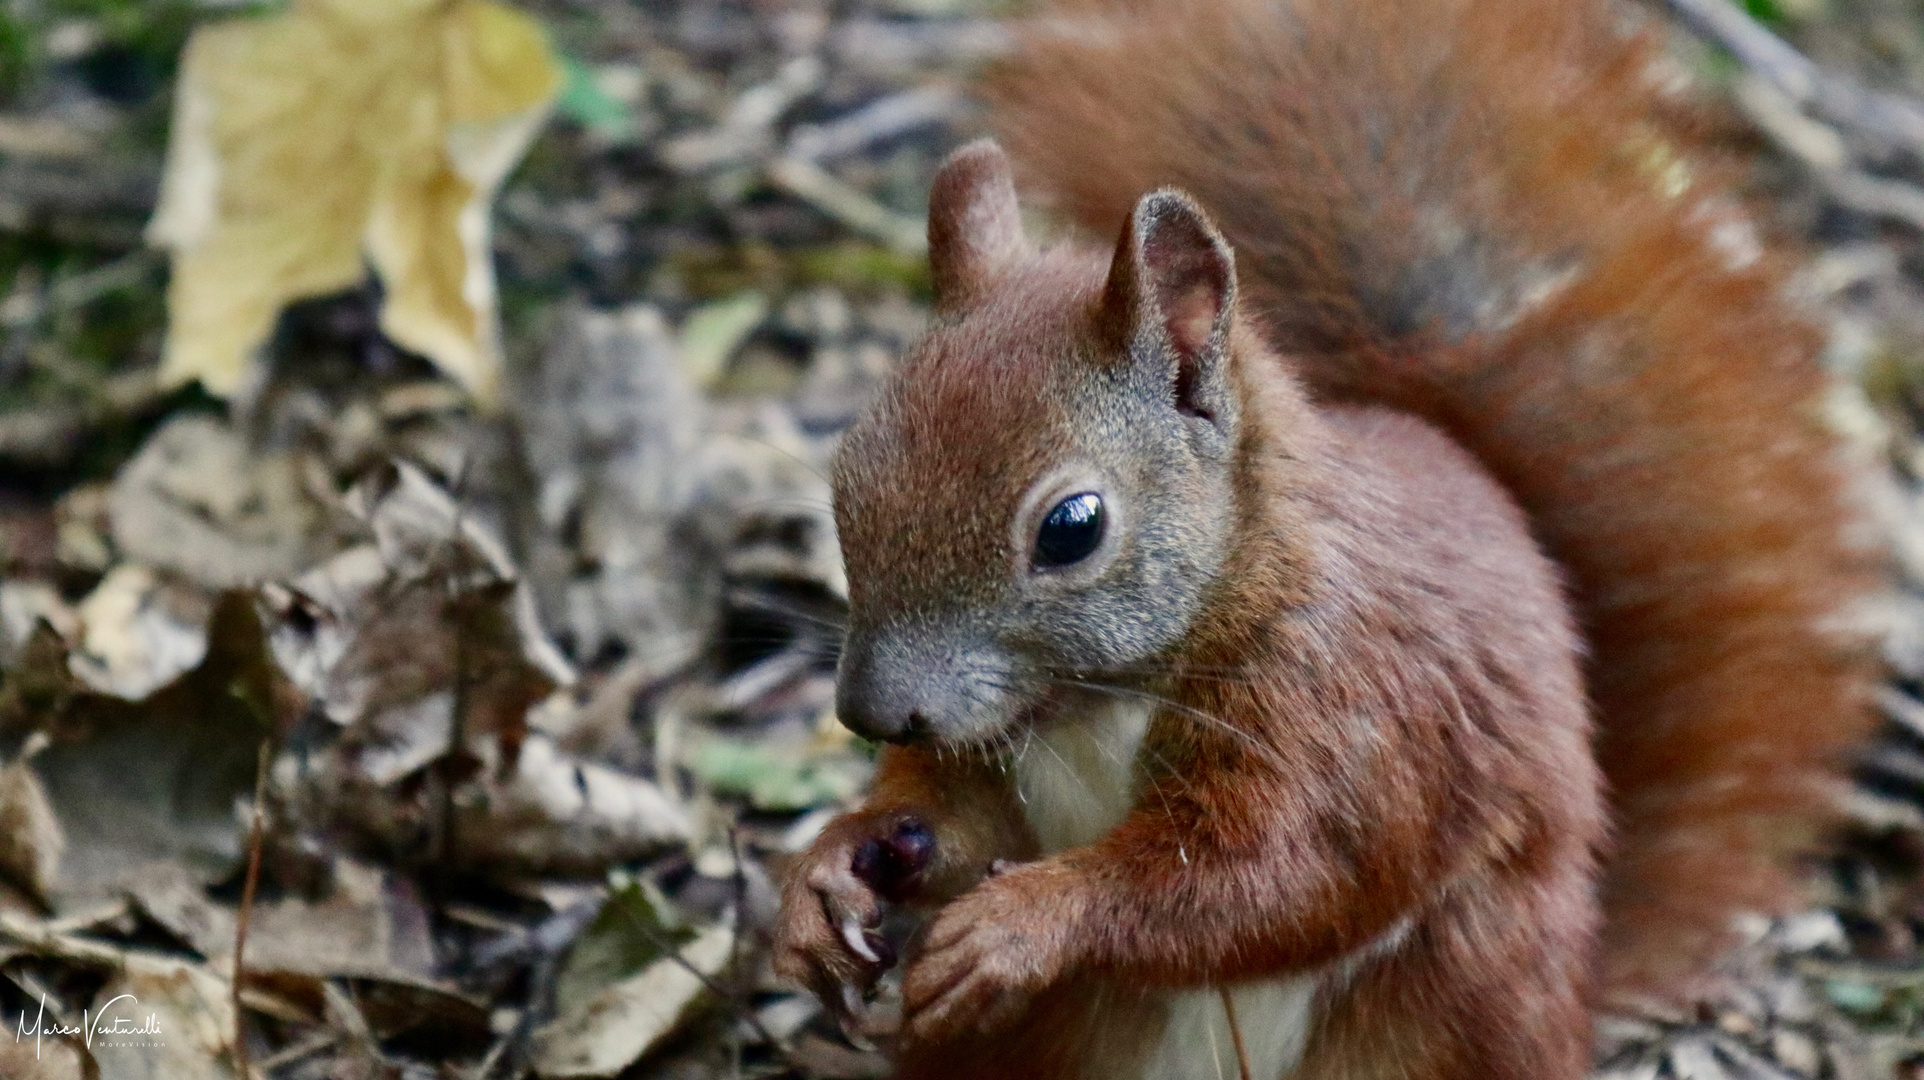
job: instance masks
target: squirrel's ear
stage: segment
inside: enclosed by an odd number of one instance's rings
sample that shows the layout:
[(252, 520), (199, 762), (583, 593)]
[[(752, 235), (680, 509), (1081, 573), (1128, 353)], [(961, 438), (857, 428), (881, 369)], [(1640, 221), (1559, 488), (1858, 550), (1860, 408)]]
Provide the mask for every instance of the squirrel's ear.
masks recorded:
[(951, 154), (935, 176), (931, 192), (928, 231), (931, 269), (937, 309), (946, 312), (966, 307), (1005, 265), (1027, 249), (1009, 159), (991, 138), (971, 142)]
[(1122, 233), (1101, 302), (1100, 323), (1119, 350), (1127, 351), (1147, 334), (1167, 348), (1175, 359), (1174, 383), (1179, 411), (1213, 418), (1221, 380), (1221, 361), (1237, 291), (1232, 250), (1201, 208), (1182, 192), (1161, 189), (1139, 199)]

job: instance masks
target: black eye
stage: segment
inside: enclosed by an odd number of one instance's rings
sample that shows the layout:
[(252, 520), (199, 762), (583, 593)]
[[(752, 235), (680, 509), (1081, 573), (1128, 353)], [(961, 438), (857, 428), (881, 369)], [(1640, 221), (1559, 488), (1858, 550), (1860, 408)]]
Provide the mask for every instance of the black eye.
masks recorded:
[(1050, 568), (1066, 566), (1080, 561), (1096, 551), (1103, 537), (1105, 513), (1101, 498), (1096, 493), (1082, 493), (1066, 498), (1053, 507), (1039, 528), (1032, 562), (1039, 567)]

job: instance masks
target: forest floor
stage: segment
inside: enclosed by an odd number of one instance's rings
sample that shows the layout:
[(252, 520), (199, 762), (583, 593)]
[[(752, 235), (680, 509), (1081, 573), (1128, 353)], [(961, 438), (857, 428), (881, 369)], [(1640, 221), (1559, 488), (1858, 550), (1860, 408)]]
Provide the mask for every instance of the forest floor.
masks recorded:
[[(886, 1066), (768, 972), (764, 945), (782, 862), (864, 789), (873, 756), (833, 720), (832, 673), (846, 594), (822, 474), (835, 437), (929, 317), (922, 223), (934, 165), (983, 125), (966, 85), (1008, 40), (994, 0), (528, 0), (563, 61), (558, 105), (494, 200), (492, 249), (504, 356), (502, 409), (482, 412), (440, 366), (382, 333), (385, 290), (372, 282), (293, 303), (227, 399), (157, 378), (169, 312), (169, 257), (150, 243), (184, 43), (196, 25), (280, 9), (245, 0), (8, 0), (0, 9), (0, 1021), (0, 1077), (272, 1078), (885, 1076)], [(1816, 868), (1819, 907), (1746, 930), (1727, 1001), (1694, 1014), (1607, 1018), (1597, 1035), (1600, 1077), (1924, 1079), (1924, 224), (1924, 71), (1924, 10), (1901, 0), (1752, 0), (1751, 13), (1819, 65), (1808, 95), (1776, 54), (1677, 30), (1673, 61), (1726, 107), (1720, 137), (1747, 160), (1765, 225), (1809, 250), (1803, 281), (1829, 322), (1839, 424), (1887, 476), (1877, 503), (1900, 581), (1879, 616), (1890, 675), (1880, 697), (1889, 729), (1861, 767), (1845, 854)], [(92, 1040), (83, 1032), (125, 993), (154, 1027)]]

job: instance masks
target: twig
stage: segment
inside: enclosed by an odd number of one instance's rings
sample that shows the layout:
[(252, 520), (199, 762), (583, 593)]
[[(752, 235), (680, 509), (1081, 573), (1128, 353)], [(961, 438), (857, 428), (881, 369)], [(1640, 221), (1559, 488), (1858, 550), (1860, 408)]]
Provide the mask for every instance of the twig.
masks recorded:
[(496, 1039), (472, 1074), (472, 1080), (486, 1080), (506, 1055), (514, 1040), (513, 1033)]
[(1847, 171), (1825, 178), (1825, 188), (1839, 204), (1864, 214), (1901, 221), (1924, 232), (1924, 191), (1913, 185), (1877, 177), (1857, 171)]
[(16, 158), (0, 164), (0, 225), (13, 231), (44, 230), (59, 242), (88, 244), (128, 251), (143, 244), (142, 223), (153, 209), (159, 184), (158, 161), (113, 159), (97, 154), (66, 161), (28, 161)]
[[(741, 857), (737, 825), (731, 824), (728, 830), (729, 847), (732, 861), (732, 881), (735, 909), (735, 932), (730, 936), (728, 970), (737, 990), (744, 986), (740, 962), (742, 931), (748, 920), (746, 899), (747, 893), (747, 881)], [(739, 1077), (741, 1073), (742, 1048), (735, 1028), (731, 1024), (728, 1031), (731, 1046), (734, 1076)], [(747, 995), (743, 994), (738, 1005), (744, 1015), (750, 1015)], [(737, 1005), (736, 998), (731, 990), (730, 1005)]]
[(1902, 181), (1876, 176), (1856, 167), (1845, 140), (1830, 126), (1805, 114), (1801, 102), (1766, 73), (1757, 69), (1740, 79), (1734, 89), (1734, 101), (1763, 134), (1787, 154), (1803, 163), (1821, 188), (1836, 203), (1852, 211), (1874, 217), (1892, 219), (1924, 232), (1924, 190)]
[[(786, 1045), (772, 1034), (752, 1011), (737, 1003), (731, 995), (682, 955), (682, 947), (624, 908), (623, 915), (658, 948), (662, 951), (663, 955), (695, 977), (707, 990), (723, 1003), (754, 1031), (758, 1038), (773, 1049), (790, 1067), (797, 1067)], [(735, 933), (740, 934), (741, 920), (738, 916)]]
[(663, 161), (680, 173), (699, 173), (739, 164), (753, 159), (773, 141), (772, 129), (777, 120), (795, 104), (818, 91), (827, 73), (819, 57), (804, 54), (788, 61), (771, 80), (745, 90), (735, 101), (727, 116), (714, 128), (689, 133), (666, 141), (658, 151)]
[(849, 114), (827, 123), (798, 125), (789, 135), (786, 154), (791, 157), (818, 163), (858, 152), (877, 142), (952, 118), (962, 111), (964, 100), (954, 89), (944, 86), (925, 86), (883, 97)]
[(1227, 987), (1220, 987), (1219, 991), (1238, 1061), (1240, 1080), (1252, 1080), (1252, 1073), (1243, 1036), (1233, 1002), (1233, 997)]
[(0, 913), (0, 940), (19, 947), (23, 951), (97, 969), (112, 970), (125, 966), (125, 955), (119, 948), (91, 939), (50, 930), (47, 925), (31, 919)]
[(926, 234), (922, 223), (887, 208), (862, 191), (832, 175), (811, 161), (791, 156), (777, 157), (768, 166), (768, 176), (777, 187), (813, 205), (825, 214), (903, 254), (920, 255), (927, 252)]
[(1886, 145), (1924, 156), (1924, 104), (1904, 96), (1868, 89), (1846, 77), (1826, 72), (1729, 0), (1663, 0), (1670, 11), (1692, 31), (1726, 49), (1747, 68), (1757, 73), (1801, 107), (1809, 108), (1825, 118)]
[(160, 254), (148, 248), (142, 248), (96, 268), (58, 280), (47, 288), (45, 300), (47, 308), (57, 313), (85, 306), (105, 295), (134, 286), (155, 272), (161, 264)]
[(429, 859), (439, 873), (445, 874), (454, 850), (456, 806), (453, 767), (466, 747), (468, 714), (472, 690), (468, 638), (470, 615), (466, 602), (468, 593), (461, 579), (469, 571), (461, 543), (467, 509), (465, 494), (474, 455), (471, 450), (461, 458), (460, 468), (451, 485), (450, 496), (454, 502), (454, 516), (444, 549), (448, 560), (444, 616), (453, 618), (451, 711), (447, 750), (432, 774), (438, 777), (437, 823), (430, 844)]
[(270, 1074), (276, 1070), (329, 1048), (339, 1041), (339, 1034), (331, 1031), (320, 1031), (301, 1041), (287, 1046), (259, 1062), (259, 1069), (264, 1074)]
[(237, 918), (230, 987), (234, 1017), (234, 1054), (241, 1080), (247, 1080), (250, 1074), (244, 1031), (244, 1009), (241, 998), (244, 970), (244, 954), (251, 912), (255, 899), (264, 842), (265, 793), (270, 754), (270, 741), (264, 738), (259, 747), (253, 814), (248, 847), (248, 859), (241, 902)]
[(1805, 115), (1795, 101), (1763, 76), (1752, 74), (1740, 79), (1733, 95), (1738, 106), (1768, 139), (1791, 156), (1802, 162), (1830, 198), (1848, 209), (1875, 217), (1892, 218), (1924, 231), (1924, 191), (1900, 181), (1876, 177), (1855, 168), (1843, 139), (1830, 127)]

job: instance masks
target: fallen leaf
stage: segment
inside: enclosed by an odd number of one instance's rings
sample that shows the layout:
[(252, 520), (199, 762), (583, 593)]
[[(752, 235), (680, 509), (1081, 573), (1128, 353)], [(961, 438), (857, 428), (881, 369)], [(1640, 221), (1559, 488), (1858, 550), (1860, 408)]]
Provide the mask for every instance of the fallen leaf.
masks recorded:
[(357, 486), (346, 501), (373, 534), (373, 544), (352, 548), (292, 580), (261, 589), (273, 616), (271, 641), (275, 656), (293, 680), (371, 756), (364, 767), (385, 780), (407, 773), (448, 750), (458, 683), (463, 729), (472, 738), (519, 740), (529, 707), (575, 679), (573, 671), (541, 631), (528, 595), (504, 547), (422, 472), (400, 465)]
[(803, 746), (759, 743), (710, 734), (694, 742), (684, 761), (688, 768), (718, 793), (745, 796), (756, 809), (779, 812), (804, 810), (849, 799), (860, 791), (870, 772), (865, 761), (851, 750), (817, 754)]
[(80, 626), (78, 617), (50, 583), (40, 581), (0, 580), (0, 669), (19, 660), (23, 651), (43, 624), (61, 638), (79, 638)]
[(44, 621), (38, 623), (27, 639), (0, 663), (0, 731), (15, 740), (22, 740), (47, 727), (49, 719), (66, 715), (76, 701), (89, 695), (89, 690), (73, 672), (70, 661), (71, 641), (78, 636), (76, 625), (70, 638)]
[(231, 871), (242, 855), (242, 825), (235, 812), (237, 801), (254, 788), (258, 748), (300, 705), (269, 657), (253, 597), (237, 590), (219, 597), (207, 622), (204, 656), (194, 668), (143, 699), (131, 701), (105, 694), (74, 694), (56, 714), (40, 717), (53, 741), (28, 763), (43, 784), (67, 839), (56, 902), (64, 904), (117, 887), (155, 860), (177, 861), (210, 882)]
[(80, 1049), (63, 1039), (45, 1038), (0, 1039), (0, 1075), (19, 1080), (82, 1080), (85, 1076)]
[(64, 833), (41, 782), (29, 765), (31, 757), (45, 747), (46, 736), (37, 732), (12, 762), (0, 769), (0, 873), (43, 900), (52, 896), (58, 881), (60, 864), (66, 845)]
[[(530, 868), (552, 873), (602, 872), (608, 866), (687, 843), (695, 829), (687, 813), (652, 782), (558, 753), (549, 739), (534, 735), (522, 747), (511, 774), (457, 792), (456, 819), (461, 855), (474, 861)], [(482, 778), (498, 776), (497, 768), (484, 769)]]
[(200, 964), (130, 950), (125, 956), (124, 964), (96, 995), (89, 1021), (94, 1033), (89, 1046), (103, 1076), (121, 1080), (221, 1080), (236, 1076), (231, 1039), (235, 1024), (227, 981)]
[(428, 357), (488, 406), (497, 400), (501, 374), (487, 212), (494, 190), (524, 152), (563, 80), (542, 29), (532, 19), (492, 0), (299, 0), (285, 14), (224, 22), (195, 30), (183, 57), (167, 166), (149, 238), (174, 254), (163, 378), (176, 383), (198, 379), (213, 393), (230, 396), (248, 384), (250, 359), (286, 302), (356, 285), (369, 262), (386, 287), (381, 328), (394, 342)]
[[(624, 65), (593, 71), (571, 57), (563, 57), (562, 62), (566, 80), (556, 102), (557, 112), (593, 133), (605, 143), (612, 144), (636, 141), (648, 132), (633, 103), (646, 90), (646, 81), (636, 67)], [(608, 83), (618, 84), (625, 93), (611, 92)]]
[(443, 1044), (480, 1049), (489, 1037), (488, 1016), (486, 1005), (446, 985), (425, 979), (410, 979), (392, 976), (383, 978), (357, 978), (351, 981), (355, 991), (355, 1000), (373, 1035), (384, 1041), (406, 1033), (423, 1036), (437, 1032)]
[(510, 405), (525, 438), (528, 463), (539, 485), (535, 504), (543, 530), (530, 561), (545, 613), (571, 638), (577, 655), (592, 657), (617, 644), (628, 654), (652, 657), (688, 653), (705, 639), (713, 619), (719, 572), (712, 537), (689, 515), (698, 491), (699, 449), (709, 410), (679, 362), (676, 342), (659, 310), (636, 304), (617, 312), (595, 312), (572, 306), (561, 314), (558, 332)]
[(189, 415), (167, 422), (116, 476), (109, 499), (114, 546), (129, 560), (176, 573), (213, 589), (244, 585), (293, 574), (326, 554), (327, 529), (323, 509), (303, 491), (298, 461), (291, 453), (257, 452), (235, 428), (205, 415)]
[[(408, 886), (382, 870), (344, 858), (333, 859), (331, 889), (317, 900), (297, 897), (258, 901), (251, 910), (245, 964), (250, 978), (294, 976), (429, 979), (435, 962), (426, 913)], [(235, 910), (209, 900), (200, 880), (176, 867), (161, 866), (128, 885), (127, 894), (143, 913), (224, 969), (231, 961), (236, 929)]]
[(1707, 1041), (1702, 1039), (1691, 1038), (1682, 1040), (1671, 1048), (1670, 1057), (1673, 1071), (1679, 1080), (1728, 1080), (1729, 1075)]
[(424, 853), (462, 865), (518, 870), (602, 873), (607, 866), (684, 842), (693, 830), (685, 812), (649, 781), (557, 752), (552, 739), (527, 731), (530, 707), (574, 680), (573, 671), (540, 630), (530, 597), (504, 547), (419, 470), (399, 465), (350, 491), (346, 504), (363, 519), (374, 540), (262, 594), (276, 617), (271, 637), (274, 653), (288, 675), (342, 731), (332, 743), (298, 757), (284, 756), (274, 769), (275, 790), (289, 801), (291, 820), (346, 831), (391, 854)]
[(448, 865), (520, 874), (597, 875), (614, 865), (643, 858), (686, 843), (694, 832), (688, 814), (650, 781), (558, 753), (548, 737), (532, 734), (507, 766), (494, 748), (482, 743), (471, 748), (478, 767), (441, 802), (412, 774), (390, 783), (375, 783), (341, 754), (316, 755), (303, 764), (284, 756), (274, 769), (274, 785), (288, 798), (291, 818), (360, 837), (382, 850), (403, 855), (425, 851), (447, 812), (448, 833), (439, 857)]
[(722, 431), (704, 445), (699, 468), (700, 497), (704, 512), (717, 519), (710, 527), (725, 538), (724, 572), (730, 579), (785, 579), (818, 588), (837, 599), (847, 596), (847, 585), (830, 509), (831, 496), (825, 476), (826, 467), (788, 415), (777, 409), (762, 407), (737, 411), (719, 417)]
[(595, 995), (662, 958), (667, 951), (685, 946), (696, 936), (684, 917), (651, 881), (640, 878), (612, 891), (593, 919), (570, 946), (555, 982), (555, 1008), (558, 1015), (576, 1014), (584, 1010)]
[(126, 894), (130, 902), (143, 914), (192, 949), (210, 959), (230, 955), (235, 937), (236, 919), (234, 912), (208, 898), (202, 879), (178, 865), (158, 862), (149, 870), (127, 883)]
[(1836, 1005), (1847, 1012), (1862, 1015), (1875, 1014), (1883, 1008), (1886, 1002), (1885, 992), (1880, 988), (1863, 982), (1841, 979), (1828, 979), (1823, 983), (1826, 996)]
[(613, 1077), (627, 1068), (679, 1026), (704, 999), (707, 981), (722, 974), (734, 950), (734, 933), (729, 927), (719, 926), (704, 931), (674, 958), (659, 959), (635, 975), (612, 984), (534, 1033), (533, 1070), (546, 1078)]
[(125, 562), (111, 571), (79, 605), (77, 611), (82, 628), (81, 646), (68, 661), (75, 675), (97, 692), (132, 701), (143, 699), (200, 664), (207, 652), (206, 622), (212, 608), (207, 596), (166, 580), (145, 566)]
[(680, 360), (689, 380), (698, 386), (711, 390), (718, 384), (729, 360), (742, 344), (766, 318), (769, 310), (768, 300), (761, 292), (750, 290), (725, 299), (706, 304), (694, 310), (683, 324), (680, 335)]

